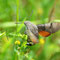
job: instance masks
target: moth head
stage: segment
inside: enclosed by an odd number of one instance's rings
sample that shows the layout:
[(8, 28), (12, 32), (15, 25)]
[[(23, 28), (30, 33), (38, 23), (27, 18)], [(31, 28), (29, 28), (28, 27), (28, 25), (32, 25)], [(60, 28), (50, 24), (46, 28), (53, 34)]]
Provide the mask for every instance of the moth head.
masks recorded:
[(27, 21), (24, 22), (24, 23), (27, 28), (28, 30), (30, 26), (31, 28), (31, 22)]

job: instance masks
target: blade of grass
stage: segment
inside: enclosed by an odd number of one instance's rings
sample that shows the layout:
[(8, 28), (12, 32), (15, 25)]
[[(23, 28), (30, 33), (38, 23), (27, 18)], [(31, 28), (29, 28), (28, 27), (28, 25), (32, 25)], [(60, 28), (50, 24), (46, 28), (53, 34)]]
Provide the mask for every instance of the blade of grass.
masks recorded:
[[(19, 0), (16, 0), (17, 4), (17, 9), (16, 13), (17, 11), (16, 19), (16, 23), (20, 22), (19, 21)], [(18, 29), (18, 24), (16, 24), (16, 34)]]

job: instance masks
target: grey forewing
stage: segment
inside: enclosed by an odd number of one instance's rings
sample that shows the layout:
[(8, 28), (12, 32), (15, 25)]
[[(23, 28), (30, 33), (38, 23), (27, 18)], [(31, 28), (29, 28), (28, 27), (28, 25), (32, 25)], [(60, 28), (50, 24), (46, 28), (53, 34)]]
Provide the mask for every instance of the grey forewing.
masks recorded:
[(29, 21), (25, 21), (24, 24), (26, 25), (27, 29), (29, 29), (38, 39), (38, 30), (37, 26), (33, 24)]

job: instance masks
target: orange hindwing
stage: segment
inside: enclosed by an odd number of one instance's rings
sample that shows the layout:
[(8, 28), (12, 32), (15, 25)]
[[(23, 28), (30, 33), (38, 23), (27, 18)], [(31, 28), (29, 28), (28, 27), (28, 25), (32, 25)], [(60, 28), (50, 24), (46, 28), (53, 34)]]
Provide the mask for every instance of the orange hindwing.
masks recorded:
[(51, 34), (49, 32), (45, 31), (40, 31), (39, 34), (40, 35), (44, 37), (47, 37)]

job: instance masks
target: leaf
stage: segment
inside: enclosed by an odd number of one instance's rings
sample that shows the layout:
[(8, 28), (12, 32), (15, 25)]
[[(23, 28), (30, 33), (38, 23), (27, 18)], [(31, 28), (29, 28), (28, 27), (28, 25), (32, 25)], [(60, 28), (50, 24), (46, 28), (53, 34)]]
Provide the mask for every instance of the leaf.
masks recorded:
[(0, 33), (0, 37), (4, 35), (6, 32), (2, 32), (4, 33)]
[(51, 21), (51, 23), (54, 22), (60, 22), (60, 20), (55, 20)]

